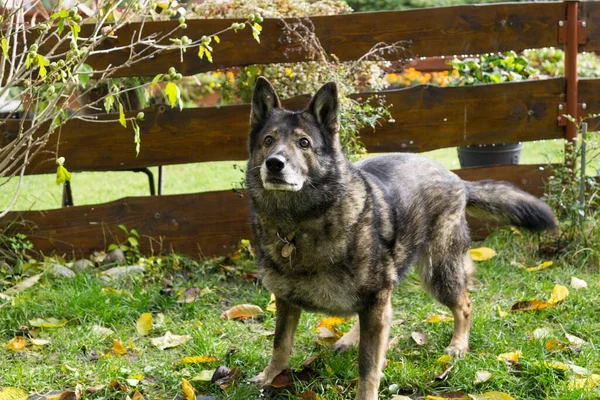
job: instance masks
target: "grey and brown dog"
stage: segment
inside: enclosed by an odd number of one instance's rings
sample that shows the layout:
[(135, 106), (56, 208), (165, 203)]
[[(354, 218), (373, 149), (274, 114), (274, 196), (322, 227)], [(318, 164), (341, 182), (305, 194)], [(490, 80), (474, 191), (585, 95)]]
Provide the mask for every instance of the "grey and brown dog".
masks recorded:
[(263, 283), (276, 297), (277, 312), (273, 354), (269, 365), (251, 381), (266, 386), (287, 366), (302, 309), (334, 315), (358, 315), (358, 323), (333, 346), (340, 350), (359, 345), (359, 382), (356, 399), (377, 399), (381, 373), (387, 347), (391, 316), (391, 296), (394, 288), (415, 264), (425, 290), (452, 311), (454, 318), (454, 333), (447, 350), (449, 354), (460, 355), (468, 351), (471, 309), (467, 288), (473, 269), (468, 252), (471, 240), (464, 212), (472, 209), (513, 225), (537, 231), (555, 229), (556, 223), (551, 209), (543, 202), (507, 183), (491, 181), (466, 182), (437, 163), (416, 155), (402, 154), (373, 157), (352, 165), (346, 158), (340, 145), (337, 89), (334, 83), (325, 84), (316, 94), (306, 109), (299, 112), (285, 110), (270, 83), (262, 77), (257, 80), (252, 104), (247, 183), (252, 209), (252, 222)]

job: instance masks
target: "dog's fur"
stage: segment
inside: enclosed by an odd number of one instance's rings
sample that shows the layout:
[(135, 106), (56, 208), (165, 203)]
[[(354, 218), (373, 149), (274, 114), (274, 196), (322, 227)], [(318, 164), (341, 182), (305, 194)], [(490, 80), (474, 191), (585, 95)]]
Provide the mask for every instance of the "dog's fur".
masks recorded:
[(385, 355), (392, 312), (390, 299), (393, 289), (415, 264), (425, 290), (452, 311), (454, 318), (454, 333), (447, 352), (455, 356), (468, 351), (471, 309), (467, 288), (473, 267), (468, 253), (470, 238), (464, 212), (474, 209), (516, 226), (538, 231), (556, 228), (552, 210), (543, 202), (507, 183), (490, 181), (466, 182), (433, 161), (410, 153), (372, 157), (355, 164), (348, 162), (340, 145), (337, 89), (334, 83), (323, 85), (305, 111), (294, 112), (283, 109), (273, 88), (265, 78), (258, 78), (252, 104), (247, 184), (252, 206), (252, 222), (263, 283), (276, 297), (277, 313), (273, 355), (267, 368), (251, 381), (267, 386), (288, 364), (294, 335), (302, 309), (336, 315), (358, 315), (358, 321), (351, 331), (334, 345), (339, 350), (359, 344), (359, 383), (356, 399), (376, 399)]

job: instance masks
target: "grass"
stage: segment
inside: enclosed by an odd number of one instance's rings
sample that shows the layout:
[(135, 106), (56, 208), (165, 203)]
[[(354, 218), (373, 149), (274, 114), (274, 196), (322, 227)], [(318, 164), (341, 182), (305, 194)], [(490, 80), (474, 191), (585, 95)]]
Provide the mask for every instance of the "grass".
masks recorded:
[[(168, 166), (164, 167), (164, 194), (188, 193), (231, 189), (233, 184), (237, 184), (244, 178), (240, 168), (245, 169), (246, 161), (226, 161)], [(86, 172), (73, 174), (72, 183), (73, 198), (76, 205), (102, 203), (130, 196), (149, 196), (149, 187), (146, 175), (127, 171), (121, 172)], [(60, 208), (62, 195), (62, 187), (56, 185), (52, 175), (26, 176), (21, 193), (14, 210), (35, 210)], [(549, 161), (560, 162), (559, 150), (563, 147), (561, 140), (547, 140), (549, 141), (525, 142), (521, 160), (522, 164), (543, 164)], [(450, 169), (458, 169), (459, 165), (455, 148), (447, 148), (422, 154), (439, 162)], [(14, 180), (5, 186), (0, 187), (0, 210), (8, 205), (16, 188), (16, 181)], [(158, 175), (157, 168), (151, 168), (156, 180)]]
[[(163, 258), (162, 267), (154, 264), (143, 277), (128, 276), (118, 281), (106, 282), (100, 279), (98, 270), (84, 272), (71, 279), (54, 277), (45, 273), (37, 286), (17, 294), (12, 301), (0, 301), (0, 343), (4, 344), (17, 335), (27, 334), (50, 340), (50, 346), (17, 352), (0, 347), (0, 386), (18, 387), (32, 394), (84, 386), (106, 385), (115, 380), (133, 387), (125, 381), (140, 373), (144, 379), (136, 387), (148, 399), (168, 399), (182, 394), (181, 378), (191, 381), (197, 393), (224, 399), (295, 399), (297, 394), (311, 389), (323, 399), (354, 398), (357, 351), (337, 355), (327, 347), (316, 344), (317, 336), (315, 329), (322, 315), (304, 313), (301, 320), (291, 365), (298, 370), (302, 361), (315, 354), (321, 355), (311, 366), (318, 375), (307, 381), (297, 382), (290, 388), (261, 391), (246, 381), (268, 363), (272, 338), (264, 334), (274, 329), (274, 316), (268, 311), (262, 319), (245, 322), (220, 320), (220, 313), (234, 304), (251, 303), (266, 309), (270, 295), (258, 282), (244, 278), (243, 272), (255, 269), (253, 261), (236, 261), (230, 258), (198, 263), (172, 256)], [(472, 350), (465, 358), (451, 361), (454, 366), (446, 380), (434, 380), (443, 368), (438, 361), (451, 337), (451, 323), (424, 323), (426, 316), (446, 310), (421, 291), (416, 274), (412, 273), (395, 291), (392, 335), (398, 342), (387, 354), (388, 363), (380, 388), (380, 399), (392, 398), (387, 388), (395, 383), (401, 393), (413, 397), (459, 391), (475, 394), (494, 390), (507, 393), (517, 399), (598, 399), (599, 392), (569, 389), (570, 373), (545, 366), (546, 361), (568, 362), (600, 374), (600, 355), (597, 338), (600, 333), (600, 273), (557, 261), (551, 268), (534, 273), (511, 265), (511, 260), (534, 266), (544, 260), (538, 256), (536, 237), (519, 237), (506, 229), (482, 243), (497, 250), (498, 257), (478, 263), (477, 280), (472, 296), (474, 307)], [(585, 280), (590, 288), (570, 292), (566, 300), (555, 307), (542, 310), (510, 313), (505, 318), (499, 315), (497, 306), (506, 311), (517, 301), (534, 299), (547, 300), (555, 284), (568, 286), (572, 275)], [(192, 339), (178, 347), (162, 351), (152, 345), (149, 338), (140, 336), (135, 327), (137, 318), (145, 312), (164, 315), (164, 324), (151, 330), (150, 337), (162, 336), (167, 330), (178, 335), (190, 335)], [(192, 380), (203, 370), (215, 368), (220, 365), (241, 368), (240, 381), (224, 390), (209, 382)], [(580, 337), (587, 342), (579, 352), (566, 351), (550, 352), (543, 346), (548, 339), (557, 339), (566, 345), (565, 332)], [(173, 294), (188, 287), (209, 288), (209, 292), (194, 303), (179, 304)], [(48, 317), (65, 318), (70, 322), (62, 328), (31, 330), (29, 320)], [(518, 364), (510, 367), (496, 360), (498, 354), (518, 350), (524, 353)], [(105, 388), (95, 394), (83, 396), (92, 399), (125, 399), (124, 391)], [(183, 356), (216, 355), (219, 361), (207, 364), (179, 364)], [(120, 339), (129, 349), (127, 354), (119, 356), (110, 351), (114, 339)], [(486, 382), (475, 386), (473, 380), (477, 370), (489, 370), (493, 376)], [(115, 333), (106, 338), (91, 333), (94, 324), (109, 328)], [(428, 343), (419, 347), (410, 337), (414, 331), (427, 333)], [(550, 328), (549, 338), (533, 339), (532, 332), (537, 328)], [(122, 290), (131, 294), (103, 293), (102, 288)], [(338, 328), (345, 332), (351, 328), (349, 321)]]

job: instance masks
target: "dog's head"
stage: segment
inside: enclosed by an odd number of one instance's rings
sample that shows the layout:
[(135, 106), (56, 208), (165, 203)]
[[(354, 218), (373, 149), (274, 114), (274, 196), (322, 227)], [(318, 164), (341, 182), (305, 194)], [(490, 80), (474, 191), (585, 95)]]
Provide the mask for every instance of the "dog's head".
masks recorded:
[(253, 97), (250, 121), (251, 129), (249, 143), (248, 188), (253, 189), (262, 189), (273, 192), (298, 192), (317, 187), (331, 180), (335, 164), (340, 155), (339, 134), (338, 99), (336, 83), (327, 83), (317, 92), (306, 109), (299, 112), (294, 112), (283, 109), (279, 99), (272, 86), (266, 78), (258, 77)]

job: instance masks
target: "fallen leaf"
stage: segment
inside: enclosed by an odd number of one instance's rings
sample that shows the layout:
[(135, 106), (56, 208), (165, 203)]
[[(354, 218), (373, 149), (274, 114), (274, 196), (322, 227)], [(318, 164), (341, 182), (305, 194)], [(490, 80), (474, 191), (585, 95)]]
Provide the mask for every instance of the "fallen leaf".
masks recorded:
[(318, 394), (310, 390), (308, 390), (301, 393), (296, 397), (301, 400), (318, 400), (320, 399), (320, 395), (319, 397)]
[(138, 379), (129, 378), (125, 380), (131, 387), (135, 387), (139, 384), (140, 380)]
[(153, 323), (153, 318), (151, 314), (149, 313), (144, 313), (142, 314), (141, 314), (137, 321), (136, 325), (136, 329), (138, 333), (140, 336), (147, 336), (152, 329)]
[(527, 268), (525, 264), (515, 261), (511, 261), (510, 265), (525, 269)]
[(137, 390), (136, 390), (131, 398), (131, 400), (144, 400), (144, 398), (142, 394)]
[(443, 314), (441, 315), (429, 315), (424, 321), (424, 322), (429, 323), (436, 323), (453, 321), (454, 319), (453, 317), (448, 315)]
[(167, 331), (164, 336), (160, 337), (152, 338), (151, 341), (152, 344), (161, 350), (178, 346), (186, 342), (191, 339), (191, 336), (185, 335), (182, 336), (178, 335), (173, 335), (171, 332)]
[(212, 378), (211, 377), (211, 382), (219, 386), (223, 390), (229, 387), (233, 383), (235, 382), (241, 373), (241, 369), (237, 368), (230, 369), (224, 366), (219, 366), (216, 370)]
[(200, 356), (191, 356), (185, 357), (178, 363), (207, 363), (214, 362), (218, 360), (216, 356), (208, 355), (202, 355)]
[(477, 385), (478, 384), (483, 383), (487, 381), (491, 378), (492, 374), (492, 373), (486, 370), (478, 370), (475, 375), (475, 380), (474, 378), (473, 384)]
[(184, 378), (182, 378), (182, 388), (184, 395), (184, 399), (187, 400), (196, 400), (196, 395), (194, 389), (190, 383), (189, 381), (188, 381)]
[(130, 391), (128, 387), (117, 380), (116, 379), (112, 381), (111, 381), (109, 385), (109, 387), (113, 389), (114, 390), (120, 390), (126, 392)]
[(89, 394), (93, 394), (98, 392), (104, 389), (107, 385), (103, 384), (99, 384), (101, 385), (97, 385), (86, 388), (85, 392)]
[(274, 378), (270, 386), (276, 388), (281, 388), (288, 387), (293, 385), (295, 381), (307, 381), (316, 376), (317, 374), (312, 368), (308, 367), (304, 367), (303, 369), (297, 372), (287, 369), (283, 371), (278, 375)]
[(111, 348), (112, 351), (117, 354), (122, 355), (127, 354), (127, 350), (119, 339), (113, 339), (113, 345)]
[(37, 283), (43, 274), (37, 274), (26, 279), (17, 284), (10, 288), (5, 291), (4, 292), (5, 295), (13, 295), (23, 291), (31, 287)]
[(496, 256), (496, 252), (493, 249), (485, 247), (482, 247), (478, 248), (470, 249), (469, 252), (471, 256), (471, 259), (475, 261), (483, 261), (488, 260)]
[(272, 293), (271, 293), (269, 302), (266, 308), (266, 310), (272, 313), (276, 313), (276, 298), (274, 294)]
[(502, 310), (500, 306), (501, 305), (497, 305), (497, 309), (498, 315), (502, 318), (506, 317), (508, 314), (508, 313)]
[(477, 395), (473, 395), (469, 394), (469, 397), (473, 400), (515, 400), (515, 398), (505, 393), (500, 392), (496, 391), (491, 391), (481, 394)]
[(439, 374), (435, 377), (435, 381), (442, 381), (446, 380), (449, 374), (454, 367), (455, 366), (451, 364), (447, 364), (445, 369)]
[(32, 345), (37, 346), (45, 346), (50, 344), (51, 342), (48, 340), (32, 338), (29, 339)]
[(555, 304), (543, 301), (537, 300), (532, 300), (528, 301), (523, 301), (515, 303), (511, 308), (511, 311), (522, 311), (542, 309), (550, 307), (554, 307)]
[(551, 351), (557, 351), (562, 350), (566, 347), (564, 345), (560, 343), (561, 342), (555, 339), (553, 339), (546, 342), (545, 345), (546, 350)]
[(321, 327), (332, 328), (347, 321), (347, 319), (342, 317), (339, 317), (333, 316), (320, 320), (317, 326), (317, 327)]
[(263, 314), (263, 310), (258, 306), (250, 304), (241, 304), (233, 307), (225, 311), (221, 314), (221, 318), (226, 320), (231, 319), (243, 319), (252, 318), (257, 316)]
[(553, 265), (553, 262), (551, 261), (546, 261), (535, 267), (532, 267), (526, 268), (526, 271), (530, 272), (534, 272), (542, 270), (547, 268)]
[(566, 333), (565, 332), (565, 336), (571, 345), (582, 345), (586, 344), (586, 341), (574, 335), (573, 335)]
[(212, 369), (210, 370), (204, 370), (200, 371), (200, 373), (190, 380), (195, 381), (207, 381), (207, 382), (211, 381), (216, 369)]
[(435, 395), (431, 395), (425, 396), (425, 399), (430, 400), (446, 400), (450, 399), (459, 400), (469, 400), (469, 398), (467, 394), (461, 391), (457, 391), (459, 392), (453, 392), (443, 393)]
[(41, 319), (43, 318), (38, 318), (36, 319), (28, 321), (30, 325), (35, 327), (48, 328), (60, 328), (65, 326), (68, 322), (66, 319), (61, 319), (59, 320), (55, 318)]
[(569, 293), (568, 289), (564, 286), (560, 285), (557, 284), (553, 289), (552, 294), (549, 300), (548, 299), (548, 303), (555, 304), (561, 302), (567, 297)]
[(569, 382), (567, 386), (569, 390), (578, 390), (576, 389), (592, 390), (600, 385), (600, 375), (596, 374), (592, 374), (594, 375), (584, 378), (574, 378)]
[(22, 351), (26, 349), (27, 343), (25, 337), (21, 336), (17, 336), (12, 339), (6, 344), (5, 348), (9, 350), (18, 351)]
[(417, 345), (423, 345), (427, 343), (427, 336), (425, 333), (419, 332), (412, 332), (411, 335), (412, 339), (414, 340)]
[(133, 297), (132, 293), (129, 292), (124, 290), (119, 290), (112, 288), (103, 288), (101, 291), (101, 293), (105, 294), (109, 294), (122, 295), (130, 298), (134, 298)]
[(522, 351), (515, 351), (513, 352), (505, 353), (497, 355), (497, 360), (499, 361), (503, 361), (509, 363), (517, 363), (519, 359), (522, 355)]
[(570, 285), (573, 289), (577, 290), (585, 288), (589, 287), (588, 286), (587, 282), (578, 278), (574, 277), (571, 277), (571, 280)]
[(545, 361), (544, 364), (546, 366), (553, 369), (558, 370), (566, 371), (570, 368), (567, 365), (561, 362), (555, 361)]
[(550, 328), (545, 327), (543, 328), (538, 328), (534, 330), (532, 336), (536, 339), (542, 339), (547, 337), (551, 335), (552, 331)]
[(44, 400), (79, 400), (80, 396), (81, 395), (77, 393), (74, 391), (69, 390), (65, 391), (58, 391), (52, 392), (44, 396)]
[(26, 400), (28, 397), (28, 393), (21, 389), (12, 387), (3, 387), (5, 388), (0, 388), (0, 400)]
[(97, 335), (98, 336), (110, 336), (114, 334), (114, 330), (113, 332), (111, 329), (103, 327), (98, 325), (94, 325), (91, 330), (93, 334)]
[(401, 395), (395, 395), (390, 399), (393, 400), (413, 400), (410, 397)]
[(176, 301), (178, 303), (190, 303), (194, 302), (205, 295), (211, 291), (206, 288), (202, 290), (196, 287), (187, 288), (187, 289), (181, 293)]

